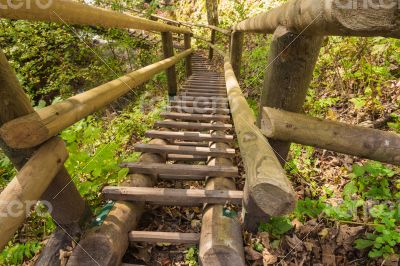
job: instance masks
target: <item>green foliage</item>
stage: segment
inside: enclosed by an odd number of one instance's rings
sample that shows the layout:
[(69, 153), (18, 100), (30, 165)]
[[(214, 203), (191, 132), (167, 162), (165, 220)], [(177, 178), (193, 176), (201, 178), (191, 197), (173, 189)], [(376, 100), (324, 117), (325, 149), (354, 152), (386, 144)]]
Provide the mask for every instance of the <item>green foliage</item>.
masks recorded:
[(198, 249), (194, 247), (190, 247), (186, 252), (185, 259), (185, 263), (190, 266), (197, 266), (198, 264), (197, 260), (198, 256)]
[(289, 218), (287, 217), (271, 217), (269, 221), (265, 223), (260, 224), (259, 229), (259, 231), (263, 231), (269, 233), (276, 238), (279, 238), (293, 228), (293, 227)]
[(313, 200), (309, 198), (305, 198), (304, 200), (300, 200), (297, 202), (297, 206), (295, 210), (295, 214), (298, 219), (300, 220), (304, 220), (308, 218), (316, 218), (325, 210), (326, 206), (321, 200)]
[(35, 241), (33, 242), (22, 243), (24, 244), (17, 243), (12, 245), (10, 245), (4, 249), (2, 253), (0, 253), (0, 264), (3, 265), (10, 265), (8, 266), (16, 265), (20, 265), (26, 260), (28, 260), (32, 258), (39, 252), (41, 248), (41, 244)]
[(3, 188), (14, 176), (16, 172), (11, 162), (3, 153), (4, 152), (0, 152), (0, 188)]

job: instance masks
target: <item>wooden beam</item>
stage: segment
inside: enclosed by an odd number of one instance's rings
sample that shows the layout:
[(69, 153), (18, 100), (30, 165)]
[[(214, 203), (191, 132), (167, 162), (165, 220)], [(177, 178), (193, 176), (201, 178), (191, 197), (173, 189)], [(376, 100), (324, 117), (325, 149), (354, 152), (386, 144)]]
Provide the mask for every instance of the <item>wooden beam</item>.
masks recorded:
[(122, 200), (136, 202), (143, 202), (151, 204), (163, 205), (190, 206), (197, 206), (208, 203), (211, 204), (226, 204), (228, 203), (241, 205), (243, 194), (243, 192), (235, 190), (231, 191), (227, 190), (213, 190), (191, 189), (154, 188), (142, 187), (116, 187), (108, 186), (103, 189), (102, 194), (105, 199), (114, 200)]
[(238, 168), (236, 167), (212, 166), (198, 165), (171, 164), (147, 163), (148, 164), (138, 163), (122, 163), (120, 166), (123, 168), (129, 168), (131, 174), (132, 173), (150, 174), (153, 175), (164, 174), (173, 175), (171, 174), (180, 175), (196, 175), (213, 176), (236, 177), (238, 176)]
[(253, 112), (242, 93), (232, 67), (228, 58), (226, 58), (224, 66), (227, 85), (228, 96), (240, 150), (244, 165), (246, 176), (243, 217), (245, 228), (251, 231), (256, 231), (258, 227), (259, 222), (271, 216), (280, 216), (292, 212), (296, 203), (296, 195), (285, 173), (267, 140), (266, 140), (257, 126)]
[[(152, 130), (147, 132), (146, 131), (145, 136), (150, 137), (171, 140), (197, 141), (216, 141), (228, 143), (233, 142), (233, 136), (231, 135), (226, 135), (220, 136), (208, 134), (205, 134), (197, 132), (186, 132), (188, 131), (183, 132), (163, 131), (158, 131)], [(174, 128), (176, 127), (175, 125)]]
[[(192, 74), (193, 73), (192, 66), (192, 56), (190, 55), (186, 57), (185, 67), (186, 69), (186, 77), (189, 78)], [(191, 49), (191, 34), (185, 34), (184, 37), (184, 44), (185, 50), (190, 49)]]
[[(80, 226), (91, 213), (85, 202), (80, 195), (66, 170), (63, 166), (41, 197), (41, 200), (47, 201), (52, 204), (53, 210), (51, 214), (53, 218), (60, 225), (65, 228), (67, 232), (63, 231), (65, 235), (69, 234), (75, 237), (78, 230), (69, 230), (69, 228), (74, 227), (80, 228)], [(0, 126), (12, 120), (34, 112), (30, 102), (19, 83), (15, 73), (9, 64), (3, 52), (0, 50)], [(11, 161), (18, 171), (21, 169), (33, 154), (38, 147), (30, 149), (13, 149), (6, 145), (3, 140), (0, 140), (0, 146), (4, 153)], [(47, 249), (64, 249), (71, 243), (64, 241), (60, 241), (55, 245), (45, 247), (42, 254), (46, 254)], [(45, 264), (57, 258), (51, 255), (44, 257), (40, 256), (39, 260)]]
[[(216, 32), (215, 30), (211, 30), (210, 42), (211, 44), (215, 44), (216, 40)], [(212, 60), (214, 55), (214, 51), (212, 47), (210, 45), (209, 50), (209, 60)]]
[[(189, 97), (186, 98), (182, 97), (178, 98), (174, 98), (177, 100), (172, 100), (171, 99), (170, 104), (174, 106), (178, 106), (183, 108), (190, 107), (196, 107), (200, 108), (204, 107), (215, 108), (224, 108), (228, 107), (227, 99), (222, 101), (221, 100), (217, 101), (210, 99), (203, 99), (202, 101), (198, 100), (197, 101), (193, 101), (194, 97), (187, 96)], [(182, 100), (178, 100), (180, 99), (184, 99)], [(189, 99), (188, 100), (184, 100), (185, 99)]]
[(291, 0), (284, 4), (267, 12), (241, 22), (232, 28), (236, 31), (267, 33), (273, 33), (280, 26), (285, 27), (294, 33), (305, 35), (313, 35), (366, 36), (382, 36), (400, 38), (400, 29), (397, 22), (400, 17), (399, 10), (399, 4), (397, 0), (381, 1), (374, 1), (366, 5), (364, 0), (347, 1), (325, 0), (327, 1), (313, 0)]
[(200, 236), (200, 234), (196, 233), (183, 233), (169, 232), (165, 232), (135, 231), (131, 231), (129, 234), (129, 238), (130, 242), (136, 242), (155, 243), (159, 243), (182, 244), (198, 244)]
[(63, 166), (68, 154), (64, 142), (57, 138), (53, 138), (39, 148), (0, 194), (0, 224), (0, 251), (4, 248), (18, 229), (23, 224), (31, 209), (41, 197), (59, 171)]
[(171, 161), (184, 162), (194, 162), (207, 161), (207, 156), (191, 155), (172, 154), (171, 155), (170, 153), (167, 157), (167, 160)]
[(343, 123), (315, 118), (304, 115), (271, 108), (264, 108), (263, 113), (262, 128), (263, 132), (267, 137), (284, 141), (293, 141), (293, 142), (352, 155), (392, 164), (400, 165), (400, 135), (394, 133), (368, 128), (350, 125)]
[[(99, 264), (106, 266), (112, 266), (119, 265), (129, 245), (128, 233), (136, 228), (141, 216), (144, 211), (144, 204), (121, 201), (117, 201), (102, 224), (88, 230), (73, 251), (72, 255), (68, 261), (67, 266), (90, 266)], [(122, 184), (123, 186), (144, 187), (153, 187), (156, 183), (157, 177), (152, 175), (135, 174), (133, 175), (128, 175), (128, 179)], [(139, 162), (144, 163), (165, 163), (165, 157), (155, 154), (144, 153), (139, 157)], [(164, 141), (159, 139), (152, 139), (149, 144), (163, 145), (168, 144)]]
[(232, 33), (230, 47), (230, 57), (232, 66), (237, 79), (240, 80), (240, 72), (242, 56), (243, 48), (244, 37), (244, 33), (236, 31)]
[[(187, 33), (192, 33), (187, 29), (177, 27), (162, 23), (113, 11), (108, 10), (77, 2), (66, 0), (60, 0), (48, 2), (41, 4), (35, 3), (31, 3), (29, 7), (13, 8), (9, 7), (7, 0), (0, 0), (1, 5), (9, 8), (0, 9), (0, 17), (4, 18), (36, 21), (55, 22), (65, 24), (87, 25), (94, 26), (99, 26), (109, 28), (118, 28), (137, 29), (162, 32)], [(24, 5), (22, 2), (17, 5)]]
[(193, 107), (175, 106), (170, 106), (166, 109), (170, 112), (190, 113), (199, 114), (229, 114), (230, 112), (230, 110), (225, 108), (217, 108), (197, 107)]
[[(227, 130), (232, 129), (232, 125), (230, 124), (225, 124), (217, 125), (209, 123), (184, 122), (172, 121), (157, 121), (155, 124), (156, 127), (162, 127), (172, 129), (177, 129), (196, 130), (200, 131), (207, 130), (211, 130), (216, 129)], [(196, 134), (192, 134), (188, 131), (185, 135), (187, 136), (192, 135), (194, 136)], [(168, 132), (167, 131), (167, 136), (168, 134), (172, 134), (174, 133)]]
[(134, 149), (139, 152), (159, 153), (162, 154), (173, 154), (196, 155), (210, 156), (229, 157), (235, 157), (235, 149), (222, 149), (203, 147), (193, 147), (173, 145), (163, 145), (141, 144), (135, 144)]
[[(177, 92), (177, 81), (176, 70), (175, 65), (173, 65), (166, 69), (167, 80), (168, 84), (168, 93), (170, 97), (176, 96)], [(170, 32), (161, 32), (163, 48), (164, 58), (169, 58), (174, 56), (174, 51), (172, 33)]]
[(156, 74), (170, 67), (180, 60), (193, 52), (192, 48), (172, 57), (161, 61), (148, 66), (117, 79), (53, 105), (40, 109), (35, 112), (11, 121), (3, 125), (0, 129), (0, 135), (9, 146), (13, 148), (30, 148), (42, 143), (66, 128), (90, 114), (102, 108), (128, 92), (133, 88), (142, 84), (150, 79)]
[(164, 112), (159, 115), (163, 118), (170, 119), (182, 120), (189, 121), (213, 121), (211, 120), (218, 121), (229, 121), (231, 116), (227, 115), (209, 114), (196, 114), (167, 112)]
[[(323, 38), (320, 36), (315, 37), (303, 35), (296, 35), (282, 27), (278, 27), (273, 37), (268, 58), (268, 66), (266, 69), (264, 83), (260, 103), (260, 113), (258, 123), (259, 127), (262, 114), (262, 107), (271, 107), (278, 108), (293, 112), (297, 112), (301, 111), (309, 85), (311, 81), (315, 64), (318, 57)], [(289, 142), (270, 140), (271, 145), (281, 163), (285, 163), (290, 146)]]

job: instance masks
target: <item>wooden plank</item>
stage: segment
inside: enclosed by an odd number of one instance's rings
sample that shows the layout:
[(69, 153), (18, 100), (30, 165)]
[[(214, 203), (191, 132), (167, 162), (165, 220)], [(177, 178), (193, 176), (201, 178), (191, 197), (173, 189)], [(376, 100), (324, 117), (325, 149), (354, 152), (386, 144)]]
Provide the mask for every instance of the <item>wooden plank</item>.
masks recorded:
[(154, 204), (188, 206), (197, 206), (205, 204), (225, 204), (228, 202), (234, 204), (240, 205), (243, 197), (243, 192), (235, 190), (213, 190), (191, 189), (152, 188), (146, 187), (116, 187), (108, 186), (103, 189), (102, 194), (105, 199), (114, 200), (120, 200), (138, 202), (144, 202)]
[(115, 100), (129, 92), (134, 88), (150, 79), (156, 74), (170, 67), (193, 52), (192, 48), (183, 52), (175, 56), (150, 65), (119, 78), (115, 80), (69, 98), (61, 102), (40, 109), (33, 113), (18, 118), (4, 124), (0, 129), (0, 136), (10, 147), (19, 149), (24, 148), (29, 148), (37, 146), (71, 125), (92, 113), (106, 106)]
[(235, 149), (223, 149), (203, 147), (190, 147), (186, 146), (168, 145), (163, 145), (141, 144), (134, 145), (135, 151), (142, 152), (154, 153), (169, 154), (174, 154), (197, 155), (201, 155), (217, 157), (235, 157)]
[[(171, 100), (170, 104), (174, 106), (191, 107), (196, 107), (203, 108), (201, 107), (208, 108), (223, 108), (227, 109), (229, 103), (225, 100), (221, 100), (215, 101), (207, 99), (198, 100), (194, 101), (193, 100), (194, 97), (182, 97), (178, 98), (174, 98), (178, 100)], [(190, 99), (188, 100), (184, 100), (185, 98)], [(183, 99), (181, 100), (178, 99)]]
[(217, 125), (209, 123), (198, 123), (188, 122), (168, 121), (157, 121), (155, 124), (156, 127), (163, 128), (177, 129), (194, 130), (202, 131), (207, 130), (227, 130), (232, 129), (232, 124)]
[(222, 115), (214, 114), (216, 115), (202, 114), (194, 114), (182, 113), (168, 112), (164, 112), (160, 114), (161, 117), (167, 119), (172, 119), (190, 121), (226, 121), (230, 120), (230, 116), (228, 115)]
[(166, 131), (162, 131), (150, 130), (145, 133), (145, 137), (157, 138), (171, 140), (197, 141), (209, 141), (207, 142), (215, 141), (229, 143), (234, 141), (232, 140), (234, 140), (232, 135), (228, 135), (220, 136), (209, 134), (205, 134), (197, 132), (180, 132)]
[(171, 161), (182, 162), (196, 162), (207, 161), (208, 157), (207, 156), (191, 155), (173, 154), (168, 154), (167, 159), (167, 160)]
[(208, 142), (196, 142), (184, 141), (174, 140), (170, 140), (169, 143), (173, 145), (186, 146), (204, 147), (209, 147)]
[[(186, 57), (185, 65), (186, 73), (186, 77), (189, 78), (193, 73), (192, 65), (193, 67), (192, 59), (192, 55), (190, 55)], [(191, 49), (191, 34), (184, 34), (184, 50)]]
[(183, 244), (198, 244), (200, 238), (200, 234), (196, 233), (183, 233), (169, 232), (165, 232), (135, 231), (131, 231), (129, 234), (129, 241), (132, 242), (158, 243)]
[(180, 112), (198, 114), (229, 114), (230, 112), (230, 110), (226, 108), (217, 108), (199, 107), (195, 107), (175, 106), (168, 106), (167, 109), (167, 111), (172, 112)]
[[(178, 101), (185, 102), (185, 101), (189, 102), (193, 102), (198, 104), (199, 105), (204, 104), (202, 103), (207, 104), (211, 103), (218, 104), (222, 105), (223, 104), (227, 105), (229, 103), (227, 97), (211, 97), (199, 96), (197, 97), (193, 96), (189, 96), (179, 95), (170, 100), (173, 102)], [(215, 106), (218, 107), (220, 106)]]
[(197, 165), (173, 164), (149, 163), (122, 163), (119, 165), (123, 168), (129, 168), (130, 173), (138, 173), (156, 175), (160, 174), (191, 175), (218, 176), (229, 177), (238, 177), (238, 167), (213, 166)]
[(191, 92), (184, 92), (179, 95), (185, 96), (202, 97), (208, 97), (212, 98), (217, 97), (221, 97), (225, 96), (226, 98), (226, 93), (219, 93), (221, 94), (215, 93), (207, 93)]
[(159, 178), (163, 180), (174, 181), (178, 180), (183, 181), (205, 181), (206, 179), (206, 177), (205, 176), (193, 175), (167, 175), (161, 174), (160, 173)]

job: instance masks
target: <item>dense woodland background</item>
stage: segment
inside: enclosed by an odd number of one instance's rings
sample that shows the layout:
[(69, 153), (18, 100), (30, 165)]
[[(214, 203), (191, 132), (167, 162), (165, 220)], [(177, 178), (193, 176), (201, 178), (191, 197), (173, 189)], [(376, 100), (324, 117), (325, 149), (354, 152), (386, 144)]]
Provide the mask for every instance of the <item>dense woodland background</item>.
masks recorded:
[[(245, 234), (246, 257), (250, 265), (268, 265), (280, 260), (284, 264), (302, 265), (399, 265), (400, 221), (400, 168), (341, 154), (293, 144), (286, 167), (299, 198), (298, 206), (293, 214), (286, 217), (276, 217), (260, 226), (258, 235)], [(158, 35), (120, 30), (105, 30), (100, 28), (71, 26), (49, 23), (35, 23), (1, 19), (0, 46), (15, 69), (19, 79), (35, 108), (40, 108), (96, 86), (161, 59), (161, 46)], [(384, 38), (329, 37), (325, 39), (303, 111), (310, 115), (400, 133), (400, 40)], [(132, 153), (132, 144), (145, 141), (144, 132), (152, 127), (167, 101), (166, 76), (160, 74), (150, 82), (136, 89), (108, 108), (75, 124), (60, 135), (67, 143), (70, 155), (66, 166), (80, 192), (97, 215), (105, 204), (98, 197), (103, 186), (119, 184), (128, 172), (117, 165), (123, 161), (136, 161), (138, 153)], [(0, 255), (0, 265), (20, 265), (32, 262), (55, 227), (49, 215), (41, 215), (37, 209), (31, 215), (10, 244)], [(143, 10), (142, 17), (154, 13), (180, 20), (207, 24), (205, 1), (185, 0), (172, 2), (168, 5), (155, 1), (99, 0), (93, 4), (121, 11)], [(241, 86), (250, 104), (256, 112), (268, 56), (270, 36), (258, 34), (246, 34), (245, 41)], [(233, 1), (221, 0), (219, 4), (219, 22), (221, 28), (228, 28), (237, 22), (278, 5), (281, 1)], [(7, 158), (0, 153), (0, 191), (16, 173)], [(196, 248), (191, 248), (177, 265), (196, 265)], [(220, 48), (228, 49), (228, 39), (222, 35), (216, 35)], [(194, 28), (196, 34), (209, 38), (208, 29)], [(183, 63), (178, 67), (179, 79), (183, 80)], [(206, 48), (201, 42), (192, 41), (197, 48)], [(222, 60), (216, 56), (215, 63), (221, 67)], [(165, 215), (178, 215), (175, 209)], [(196, 220), (199, 213), (190, 218)], [(168, 261), (164, 265), (176, 263)]]

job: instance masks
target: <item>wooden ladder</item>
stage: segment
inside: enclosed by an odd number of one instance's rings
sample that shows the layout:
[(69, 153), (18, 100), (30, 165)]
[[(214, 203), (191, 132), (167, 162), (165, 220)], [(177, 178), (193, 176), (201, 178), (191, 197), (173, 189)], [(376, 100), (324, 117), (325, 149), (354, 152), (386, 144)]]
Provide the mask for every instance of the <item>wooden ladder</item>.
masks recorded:
[[(104, 187), (103, 192), (104, 198), (110, 200), (119, 200), (161, 205), (184, 206), (200, 206), (214, 204), (225, 205), (242, 205), (243, 191), (234, 190), (235, 185), (232, 179), (239, 176), (238, 168), (231, 162), (236, 154), (233, 144), (234, 138), (229, 106), (227, 96), (224, 76), (210, 69), (211, 65), (204, 58), (195, 54), (193, 58), (193, 75), (188, 78), (179, 94), (171, 99), (166, 111), (160, 115), (166, 120), (155, 122), (155, 130), (147, 131), (145, 135), (150, 138), (163, 140), (166, 144), (135, 144), (135, 150), (139, 152), (162, 155), (167, 163), (130, 162), (122, 163), (121, 167), (128, 168), (130, 174), (143, 174), (156, 176), (161, 180), (206, 181), (203, 189), (180, 189), (153, 187)], [(162, 232), (146, 231), (130, 231), (129, 237), (130, 242), (185, 244), (199, 244), (201, 233)], [(226, 189), (227, 186), (234, 189)], [(216, 183), (214, 179), (219, 179)]]

